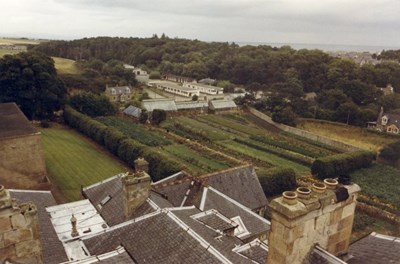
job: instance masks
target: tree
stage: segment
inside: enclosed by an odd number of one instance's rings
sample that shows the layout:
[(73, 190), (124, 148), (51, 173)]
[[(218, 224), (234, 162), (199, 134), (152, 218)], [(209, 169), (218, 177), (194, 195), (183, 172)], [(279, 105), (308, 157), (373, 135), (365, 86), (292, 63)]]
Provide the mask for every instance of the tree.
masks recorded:
[(112, 115), (116, 113), (116, 108), (109, 100), (106, 96), (102, 95), (99, 96), (89, 92), (80, 92), (70, 98), (70, 102), (71, 106), (78, 110), (80, 112), (84, 114), (88, 115), (92, 117)]
[(152, 71), (149, 75), (149, 79), (161, 79), (161, 75), (160, 72), (156, 71)]
[(143, 109), (141, 113), (139, 118), (139, 122), (142, 124), (145, 124), (147, 122), (148, 118), (148, 114), (147, 110)]
[(165, 120), (166, 120), (166, 112), (164, 110), (158, 109), (154, 109), (152, 113), (152, 123), (156, 125), (158, 125)]
[(0, 59), (0, 102), (15, 102), (29, 119), (47, 119), (51, 117), (54, 111), (60, 109), (65, 102), (67, 93), (64, 84), (57, 76), (56, 70), (54, 66), (54, 62), (51, 58), (36, 52), (25, 52), (14, 55), (7, 55)]
[(281, 123), (291, 126), (296, 126), (297, 124), (297, 115), (295, 114), (290, 106), (289, 106), (282, 109), (279, 108), (274, 110), (274, 111), (272, 114), (272, 119), (274, 122)]

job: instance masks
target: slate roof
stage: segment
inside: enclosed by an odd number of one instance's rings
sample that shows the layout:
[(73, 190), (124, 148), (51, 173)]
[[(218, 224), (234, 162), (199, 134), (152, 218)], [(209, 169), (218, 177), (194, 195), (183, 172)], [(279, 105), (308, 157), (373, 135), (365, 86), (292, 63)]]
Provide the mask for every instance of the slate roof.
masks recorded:
[(230, 198), (226, 195), (211, 187), (207, 187), (209, 188), (205, 188), (200, 206), (200, 210), (205, 211), (213, 209), (216, 210), (226, 217), (232, 219), (236, 217), (240, 217), (240, 219), (243, 224), (244, 232), (238, 235), (242, 240), (246, 240), (256, 238), (262, 234), (266, 234), (270, 227), (271, 223), (267, 220), (252, 211), (236, 201)]
[(389, 126), (393, 124), (400, 128), (400, 114), (394, 113), (385, 113), (383, 116), (389, 117), (388, 118), (387, 126)]
[(168, 211), (160, 211), (139, 219), (115, 227), (103, 233), (84, 238), (83, 241), (90, 254), (95, 255), (104, 254), (110, 250), (122, 245), (131, 256), (139, 263), (222, 263), (211, 251), (212, 249), (205, 243), (200, 243), (198, 238), (194, 237), (192, 232), (188, 231), (187, 227), (174, 219), (173, 214)]
[[(83, 188), (82, 192), (83, 196), (90, 200), (91, 203), (95, 206), (109, 226), (113, 226), (121, 223), (127, 220), (124, 213), (122, 185), (121, 178), (124, 174), (118, 174), (113, 177), (87, 187)], [(160, 208), (169, 207), (173, 205), (154, 192), (150, 192), (150, 198), (151, 202), (147, 201), (141, 205), (129, 219), (147, 214), (155, 211)], [(103, 205), (99, 206), (100, 203), (108, 196), (111, 198)]]
[(155, 109), (160, 109), (166, 111), (177, 111), (177, 108), (174, 100), (172, 99), (150, 99), (146, 100), (143, 100), (142, 103), (143, 108), (147, 110), (148, 112), (152, 112)]
[(153, 187), (156, 191), (165, 195), (167, 200), (171, 202), (174, 206), (189, 205), (194, 205), (199, 206), (204, 186), (211, 186), (221, 192), (243, 205), (253, 210), (266, 206), (268, 202), (256, 175), (254, 168), (250, 164), (221, 171), (200, 176), (201, 177), (195, 177), (183, 172), (176, 174), (153, 184)]
[(0, 138), (28, 135), (33, 134), (37, 132), (23, 113), (15, 103), (0, 103)]
[(257, 239), (235, 249), (234, 250), (234, 251), (241, 255), (242, 255), (252, 260), (257, 263), (262, 264), (266, 263), (268, 252), (268, 248), (266, 244)]
[(222, 193), (228, 196), (234, 200), (247, 207), (253, 210), (266, 206), (268, 202), (266, 198), (262, 188), (258, 180), (254, 167), (251, 165), (246, 165), (238, 167), (229, 169), (213, 173), (200, 176), (201, 179), (206, 181), (208, 185), (216, 189)]
[(209, 108), (212, 110), (219, 110), (224, 109), (237, 108), (237, 106), (234, 101), (230, 100), (213, 100), (209, 101)]
[(372, 233), (349, 246), (349, 254), (351, 258), (347, 261), (350, 264), (359, 264), (370, 263), (379, 264), (396, 263), (400, 263), (400, 238), (377, 234), (378, 233)]
[(302, 264), (344, 264), (347, 262), (345, 262), (318, 246), (315, 246), (304, 260)]
[(131, 105), (130, 106), (126, 108), (123, 112), (124, 114), (135, 117), (135, 118), (139, 118), (141, 114), (142, 110), (142, 109), (139, 108)]
[(11, 197), (15, 199), (19, 202), (27, 202), (31, 201), (36, 205), (38, 212), (38, 222), (39, 226), (40, 238), (42, 245), (43, 253), (43, 257), (44, 263), (59, 263), (64, 261), (68, 261), (64, 248), (55, 231), (46, 210), (46, 207), (56, 205), (56, 202), (50, 191), (39, 191), (17, 190), (10, 190)]
[(138, 263), (134, 261), (129, 255), (123, 247), (120, 247), (114, 251), (109, 252), (101, 255), (88, 257), (84, 259), (80, 260), (72, 261), (64, 263), (65, 264), (90, 264), (94, 263), (103, 264), (134, 264)]

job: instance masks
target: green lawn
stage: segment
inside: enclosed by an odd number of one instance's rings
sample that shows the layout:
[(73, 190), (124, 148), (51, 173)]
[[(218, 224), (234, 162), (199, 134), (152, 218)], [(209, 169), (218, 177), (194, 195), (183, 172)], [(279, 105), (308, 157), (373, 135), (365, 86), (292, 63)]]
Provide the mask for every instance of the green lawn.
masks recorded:
[(47, 169), (52, 181), (63, 193), (68, 200), (78, 200), (80, 195), (80, 190), (81, 186), (87, 186), (110, 177), (119, 173), (130, 170), (107, 153), (99, 146), (72, 129), (58, 126), (49, 128), (41, 129), (42, 139), (44, 146)]
[(77, 66), (75, 61), (73, 60), (57, 57), (52, 57), (55, 63), (55, 67), (58, 73), (61, 74), (78, 74), (81, 72), (79, 68)]

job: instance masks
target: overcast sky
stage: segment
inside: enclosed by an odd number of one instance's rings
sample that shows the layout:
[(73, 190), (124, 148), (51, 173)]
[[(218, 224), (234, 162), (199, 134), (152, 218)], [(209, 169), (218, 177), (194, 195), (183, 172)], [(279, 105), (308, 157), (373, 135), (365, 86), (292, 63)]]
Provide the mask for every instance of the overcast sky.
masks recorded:
[(13, 37), (26, 37), (60, 39), (73, 39), (96, 36), (149, 37), (156, 32), (159, 36), (163, 33), (170, 37), (175, 37), (213, 41), (258, 42), (275, 43), (304, 43), (387, 46), (400, 46), (400, 0), (394, 0), (143, 0), (139, 1), (135, 0), (1, 0), (0, 11), (0, 36)]

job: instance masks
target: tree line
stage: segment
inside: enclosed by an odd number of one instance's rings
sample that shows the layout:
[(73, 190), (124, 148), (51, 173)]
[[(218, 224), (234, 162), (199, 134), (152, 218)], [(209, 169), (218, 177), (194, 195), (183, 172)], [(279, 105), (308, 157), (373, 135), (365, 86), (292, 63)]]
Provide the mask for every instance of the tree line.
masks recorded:
[[(390, 84), (394, 87), (395, 92), (400, 92), (400, 66), (398, 62), (386, 61), (376, 65), (365, 64), (361, 66), (350, 60), (332, 57), (319, 50), (295, 50), (288, 46), (283, 46), (279, 48), (266, 45), (254, 46), (240, 46), (234, 43), (207, 42), (175, 38), (163, 37), (141, 38), (96, 37), (70, 41), (53, 41), (42, 43), (32, 48), (48, 55), (80, 60), (91, 64), (102, 63), (115, 60), (141, 67), (149, 71), (157, 71), (163, 74), (174, 74), (192, 77), (198, 79), (208, 77), (220, 80), (225, 84), (232, 83), (246, 88), (251, 91), (264, 91), (268, 96), (268, 100), (260, 100), (256, 102), (259, 109), (275, 113), (276, 119), (290, 123), (287, 117), (296, 118), (297, 116), (312, 117), (358, 125), (362, 125), (367, 121), (374, 121), (381, 105), (388, 111), (400, 107), (400, 102), (398, 94), (384, 96), (380, 88)], [(314, 92), (318, 95), (315, 101), (304, 100), (304, 94)]]

